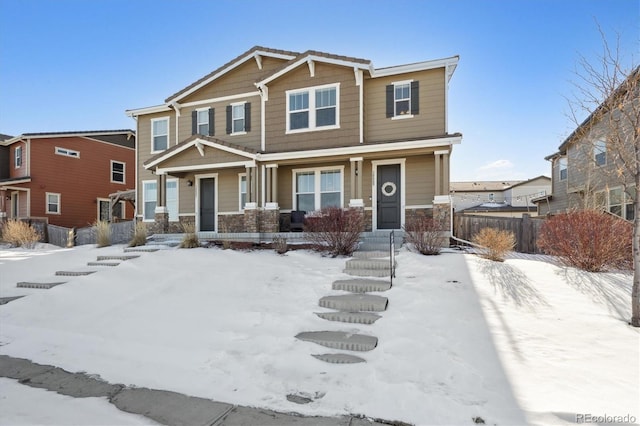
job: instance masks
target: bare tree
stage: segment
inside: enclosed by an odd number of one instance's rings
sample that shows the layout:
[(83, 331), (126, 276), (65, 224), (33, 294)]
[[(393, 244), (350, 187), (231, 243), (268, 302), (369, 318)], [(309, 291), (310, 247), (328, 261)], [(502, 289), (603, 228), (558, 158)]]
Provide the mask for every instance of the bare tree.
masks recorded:
[[(586, 176), (584, 207), (601, 203), (593, 194), (595, 188), (602, 188), (603, 182), (607, 188), (613, 185), (621, 187), (633, 205), (633, 259), (634, 273), (631, 299), (632, 309), (631, 326), (640, 327), (640, 198), (636, 195), (640, 184), (640, 68), (633, 65), (626, 70), (620, 56), (620, 39), (618, 35), (614, 48), (610, 46), (602, 29), (598, 27), (603, 43), (603, 53), (594, 63), (583, 56), (578, 59), (577, 80), (574, 84), (578, 92), (569, 101), (571, 116), (577, 127), (567, 141), (580, 141), (588, 149), (582, 154), (591, 160)], [(599, 156), (605, 146), (606, 167), (599, 163)], [(582, 122), (578, 118), (586, 115), (587, 119)]]

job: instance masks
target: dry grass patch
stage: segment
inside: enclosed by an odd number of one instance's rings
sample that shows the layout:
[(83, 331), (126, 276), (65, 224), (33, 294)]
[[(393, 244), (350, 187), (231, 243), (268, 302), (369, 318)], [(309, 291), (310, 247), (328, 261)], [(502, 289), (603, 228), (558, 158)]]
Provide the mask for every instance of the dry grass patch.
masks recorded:
[(40, 240), (40, 235), (36, 229), (31, 225), (22, 221), (11, 219), (6, 222), (2, 227), (2, 239), (8, 243), (15, 247), (34, 248), (36, 243)]

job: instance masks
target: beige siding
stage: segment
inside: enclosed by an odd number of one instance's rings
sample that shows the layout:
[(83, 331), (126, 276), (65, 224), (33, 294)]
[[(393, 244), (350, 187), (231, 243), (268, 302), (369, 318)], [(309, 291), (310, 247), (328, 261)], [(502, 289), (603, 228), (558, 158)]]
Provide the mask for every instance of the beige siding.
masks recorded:
[(417, 205), (427, 205), (432, 203), (435, 195), (435, 159), (433, 155), (425, 156), (408, 157), (405, 166), (405, 184), (406, 206)]
[(263, 77), (282, 65), (284, 61), (279, 59), (268, 57), (262, 57), (262, 71), (258, 67), (255, 59), (250, 59), (236, 68), (181, 100), (181, 104), (239, 94), (257, 91), (254, 83)]
[[(359, 89), (355, 84), (354, 69), (320, 63), (315, 64), (315, 77), (310, 77), (309, 67), (305, 63), (269, 85), (269, 98), (266, 109), (266, 134), (267, 144), (266, 148), (268, 152), (276, 152), (355, 145), (359, 144)], [(290, 134), (286, 135), (286, 91), (335, 83), (340, 83), (339, 116), (339, 129), (322, 130)]]
[(218, 211), (221, 212), (239, 212), (239, 185), (238, 174), (245, 171), (242, 169), (221, 170), (218, 175), (218, 204), (219, 202)]
[[(441, 68), (397, 76), (371, 79), (365, 79), (365, 140), (369, 142), (389, 141), (442, 135), (446, 132), (445, 121), (445, 81), (444, 68)], [(394, 120), (386, 117), (386, 86), (395, 81), (415, 80), (419, 81), (419, 113), (412, 118)]]

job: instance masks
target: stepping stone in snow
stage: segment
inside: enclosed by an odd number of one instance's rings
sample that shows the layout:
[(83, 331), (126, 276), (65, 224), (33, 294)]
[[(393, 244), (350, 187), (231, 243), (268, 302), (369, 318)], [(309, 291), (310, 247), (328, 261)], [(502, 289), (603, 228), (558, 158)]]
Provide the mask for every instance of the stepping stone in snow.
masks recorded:
[(324, 346), (340, 350), (363, 351), (369, 351), (374, 349), (377, 345), (378, 339), (372, 336), (343, 332), (331, 331), (318, 331), (316, 332), (302, 332), (295, 336), (298, 339), (315, 343)]
[(140, 246), (136, 246), (138, 247), (128, 247), (124, 248), (124, 252), (126, 253), (133, 252), (155, 252), (160, 250), (160, 248), (158, 247)]
[(337, 364), (349, 364), (366, 362), (366, 360), (357, 356), (352, 355), (348, 354), (312, 354), (312, 356), (318, 359), (328, 363)]
[(56, 271), (55, 275), (58, 276), (85, 276), (97, 272), (96, 270), (83, 269), (79, 269), (77, 270), (68, 270)]
[(141, 256), (139, 255), (100, 255), (102, 256), (97, 256), (97, 261), (104, 261), (113, 260), (124, 261), (133, 259), (138, 258)]
[(91, 261), (87, 263), (87, 266), (104, 266), (113, 267), (117, 266), (122, 262), (116, 261)]
[(341, 280), (335, 281), (332, 285), (332, 290), (339, 290), (348, 291), (354, 293), (358, 293), (379, 292), (389, 290), (391, 286), (390, 282), (377, 280), (357, 279), (349, 279), (347, 280)]
[(22, 296), (3, 297), (0, 297), (0, 305), (3, 305), (8, 303), (12, 301), (20, 298), (25, 296), (20, 295)]
[(53, 282), (47, 281), (29, 281), (25, 282), (18, 282), (16, 286), (20, 288), (46, 289), (49, 289), (58, 285), (64, 284), (66, 282), (62, 281)]
[(347, 294), (349, 295), (330, 296), (326, 296), (320, 299), (319, 304), (322, 307), (344, 311), (352, 312), (365, 311), (369, 311), (378, 312), (386, 310), (388, 303), (388, 299), (385, 297), (366, 294)]
[(371, 324), (378, 320), (381, 316), (380, 315), (368, 312), (354, 312), (337, 311), (333, 312), (316, 313), (317, 316), (323, 319), (331, 321), (343, 322), (350, 323), (367, 324)]

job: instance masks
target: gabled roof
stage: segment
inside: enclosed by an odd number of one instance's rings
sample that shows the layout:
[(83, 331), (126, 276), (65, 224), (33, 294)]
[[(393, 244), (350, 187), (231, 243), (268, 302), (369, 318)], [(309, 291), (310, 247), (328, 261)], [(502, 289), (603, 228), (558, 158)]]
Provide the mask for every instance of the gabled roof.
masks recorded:
[(80, 131), (49, 132), (29, 133), (24, 133), (20, 135), (4, 141), (0, 141), (0, 145), (10, 145), (16, 142), (26, 139), (41, 139), (65, 137), (85, 137), (131, 148), (135, 148), (135, 131), (130, 129), (120, 129), (116, 130), (102, 130)]
[(545, 157), (545, 160), (549, 160), (566, 154), (567, 147), (573, 142), (581, 137), (595, 124), (600, 113), (606, 112), (606, 110), (611, 103), (610, 101), (614, 100), (625, 94), (629, 89), (634, 87), (632, 83), (637, 82), (640, 78), (640, 65), (630, 72), (630, 73), (624, 81), (614, 90), (612, 94), (599, 105), (562, 143), (559, 147), (557, 152), (554, 153)]
[(450, 182), (450, 192), (475, 192), (498, 191), (503, 191), (515, 185), (524, 182), (519, 180), (517, 181), (478, 181), (456, 182)]
[(10, 139), (14, 138), (12, 136), (0, 133), (0, 142)]
[(168, 149), (149, 158), (143, 165), (147, 169), (151, 168), (168, 159), (182, 152), (191, 147), (195, 147), (198, 148), (198, 145), (205, 145), (241, 156), (245, 157), (249, 160), (255, 160), (257, 151), (249, 148), (233, 144), (213, 137), (201, 135), (194, 135), (179, 144), (173, 146)]
[(176, 102), (192, 93), (202, 87), (210, 83), (248, 60), (256, 58), (258, 56), (268, 56), (283, 59), (290, 60), (299, 55), (300, 53), (288, 51), (269, 48), (258, 46), (254, 47), (223, 65), (185, 88), (168, 97), (165, 101), (168, 104), (172, 102)]
[(514, 184), (510, 187), (505, 189), (511, 189), (515, 187), (525, 185), (530, 183), (536, 180), (541, 179), (547, 180), (549, 183), (550, 185), (551, 183), (551, 178), (547, 176), (543, 175), (541, 175), (531, 179)]

